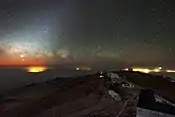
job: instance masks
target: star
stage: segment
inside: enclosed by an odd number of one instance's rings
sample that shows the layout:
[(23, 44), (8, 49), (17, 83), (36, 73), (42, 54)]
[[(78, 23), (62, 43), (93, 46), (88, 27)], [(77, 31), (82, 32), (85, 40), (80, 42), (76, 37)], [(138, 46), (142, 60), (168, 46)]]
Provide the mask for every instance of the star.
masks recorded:
[(48, 29), (45, 29), (44, 32), (47, 33), (48, 33)]
[(99, 43), (97, 46), (98, 51), (99, 50), (101, 49), (101, 45)]
[(24, 59), (20, 60), (24, 62), (26, 60)]
[(172, 48), (170, 47), (167, 49), (170, 51), (172, 51)]
[(153, 41), (157, 41), (157, 37), (155, 35), (153, 38)]
[[(170, 64), (169, 58), (175, 59), (173, 44), (175, 36), (174, 29), (174, 4), (173, 0), (143, 0), (145, 1), (137, 0), (131, 4), (127, 1), (123, 2), (123, 0), (106, 1), (100, 0), (88, 1), (76, 0), (69, 2), (66, 2), (70, 0), (65, 0), (60, 4), (60, 0), (44, 0), (41, 4), (41, 0), (1, 0), (0, 4), (2, 7), (0, 10), (1, 15), (0, 22), (0, 42), (4, 47), (0, 53), (0, 62), (2, 57), (5, 58), (18, 60), (19, 64), (22, 61), (29, 62), (29, 60), (38, 60), (33, 63), (43, 60), (45, 65), (56, 64), (65, 64), (69, 66), (65, 61), (69, 61), (70, 64), (87, 64), (87, 61), (91, 61), (95, 64), (101, 61), (99, 59), (103, 58), (106, 63), (101, 63), (100, 65), (108, 66), (108, 64), (111, 64), (113, 59), (117, 64), (118, 60), (126, 59), (126, 62), (132, 58), (134, 63), (139, 64), (148, 64), (148, 66), (156, 62)], [(158, 56), (161, 60), (159, 61), (154, 61)], [(76, 58), (76, 63), (72, 58)], [(117, 56), (117, 59), (113, 58)], [(149, 53), (149, 58), (147, 55)]]
[(152, 8), (151, 11), (153, 12), (157, 12), (157, 8)]
[(122, 40), (127, 41), (128, 41), (129, 38), (127, 37)]
[(164, 30), (165, 29), (169, 29), (169, 26), (165, 24), (166, 25), (163, 25)]

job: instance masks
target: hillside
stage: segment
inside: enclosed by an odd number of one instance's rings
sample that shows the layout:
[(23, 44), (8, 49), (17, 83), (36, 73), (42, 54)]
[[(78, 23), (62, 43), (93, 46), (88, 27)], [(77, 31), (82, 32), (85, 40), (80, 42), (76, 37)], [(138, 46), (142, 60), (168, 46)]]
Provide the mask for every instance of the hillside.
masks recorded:
[(108, 94), (108, 90), (103, 85), (103, 80), (99, 79), (99, 75), (88, 75), (90, 76), (85, 76), (74, 79), (64, 79), (60, 78), (50, 81), (44, 83), (29, 85), (20, 89), (8, 93), (4, 96), (0, 106), (0, 114), (4, 117), (80, 117), (85, 116), (108, 117), (113, 117), (117, 115), (127, 104), (125, 101), (117, 102)]
[[(124, 79), (135, 84), (135, 88), (130, 88), (124, 87), (119, 84), (113, 85), (105, 78), (100, 78), (100, 74), (87, 75), (85, 76), (74, 78), (57, 78), (53, 80), (41, 83), (28, 85), (24, 87), (16, 89), (12, 91), (8, 92), (2, 96), (1, 100), (0, 109), (0, 114), (3, 117), (95, 117), (135, 117), (136, 112), (137, 98), (139, 94), (140, 88), (150, 88), (154, 89), (157, 93), (173, 102), (175, 99), (175, 95), (172, 90), (175, 86), (169, 79), (159, 76), (155, 76), (138, 72), (134, 72), (116, 71), (122, 79)], [(116, 91), (121, 97), (122, 100), (117, 101), (107, 92), (112, 89)]]

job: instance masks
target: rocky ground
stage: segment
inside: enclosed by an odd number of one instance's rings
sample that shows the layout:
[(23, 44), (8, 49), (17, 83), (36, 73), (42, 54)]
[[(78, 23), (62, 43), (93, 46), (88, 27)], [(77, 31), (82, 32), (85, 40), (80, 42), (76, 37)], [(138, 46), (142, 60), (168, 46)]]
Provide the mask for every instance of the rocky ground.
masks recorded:
[(134, 117), (136, 103), (132, 103), (134, 99), (130, 98), (126, 98), (119, 102), (116, 102), (108, 93), (108, 89), (104, 85), (104, 81), (97, 75), (91, 75), (73, 79), (63, 79), (59, 78), (55, 80), (49, 81), (44, 83), (29, 85), (25, 87), (19, 89), (5, 94), (1, 100), (0, 111), (0, 115), (3, 117), (95, 117), (116, 117), (123, 116)]
[[(92, 75), (84, 76), (74, 79), (70, 78), (64, 79), (66, 78), (58, 78), (54, 80), (42, 83), (36, 84), (32, 84), (9, 92), (3, 95), (1, 99), (0, 106), (0, 115), (3, 117), (135, 117), (136, 113), (136, 106), (139, 92), (140, 88), (136, 87), (132, 88), (123, 88), (119, 86), (115, 87), (122, 98), (122, 101), (115, 101), (108, 93), (109, 87), (106, 87), (106, 81), (99, 77), (99, 74)], [(146, 78), (147, 74), (132, 74), (124, 72), (120, 72), (119, 74), (126, 79), (140, 86), (145, 87), (155, 87), (154, 83), (152, 84), (147, 81), (151, 78)], [(142, 80), (138, 79), (142, 76)]]

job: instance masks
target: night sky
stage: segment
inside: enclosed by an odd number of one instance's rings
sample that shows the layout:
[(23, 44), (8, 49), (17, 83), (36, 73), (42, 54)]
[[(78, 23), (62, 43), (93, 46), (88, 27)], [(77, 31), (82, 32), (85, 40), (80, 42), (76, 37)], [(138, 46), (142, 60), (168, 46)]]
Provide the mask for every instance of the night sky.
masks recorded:
[(136, 66), (154, 66), (160, 65), (168, 67), (173, 67), (175, 56), (175, 10), (174, 12), (175, 4), (175, 0), (0, 0), (0, 65), (33, 65), (37, 64), (52, 65), (61, 65), (70, 66), (85, 65), (93, 67), (102, 66), (106, 67), (127, 66), (133, 65)]

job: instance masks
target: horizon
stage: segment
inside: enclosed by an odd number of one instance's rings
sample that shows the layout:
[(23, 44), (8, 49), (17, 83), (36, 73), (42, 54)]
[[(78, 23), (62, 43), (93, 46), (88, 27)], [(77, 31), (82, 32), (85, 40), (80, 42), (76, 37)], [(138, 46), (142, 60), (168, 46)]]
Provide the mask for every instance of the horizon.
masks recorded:
[[(9, 117), (18, 116), (44, 116), (64, 116), (70, 116), (75, 115), (81, 116), (82, 113), (87, 113), (88, 116), (97, 110), (104, 115), (103, 111), (109, 113), (107, 108), (111, 106), (110, 116), (120, 116), (121, 111), (130, 113), (129, 106), (133, 104), (132, 111), (136, 107), (137, 95), (142, 88), (148, 87), (158, 89), (170, 98), (172, 97), (175, 103), (175, 94), (172, 89), (175, 88), (175, 45), (175, 0), (0, 0), (0, 103), (3, 103), (0, 107), (0, 115)], [(1, 94), (19, 87), (23, 87), (9, 93), (9, 97), (5, 98)], [(60, 78), (63, 80), (54, 80), (57, 82), (48, 82), (56, 78)], [(115, 93), (111, 95), (109, 91), (114, 89)], [(41, 83), (41, 85), (31, 87), (37, 83)], [(118, 97), (120, 97), (120, 101), (116, 101)], [(114, 99), (110, 98), (108, 92)], [(88, 77), (83, 79), (86, 74)], [(137, 87), (137, 83), (141, 85)], [(26, 85), (30, 85), (28, 88)]]
[[(20, 66), (16, 66), (14, 67), (0, 67), (1, 80), (0, 85), (0, 93), (3, 92), (5, 92), (14, 88), (15, 88), (31, 84), (36, 83), (43, 82), (54, 79), (58, 77), (67, 78), (74, 78), (80, 76), (86, 75), (94, 73), (99, 72), (102, 70), (113, 71), (117, 71), (122, 69), (114, 69), (115, 68), (107, 69), (100, 69), (82, 70), (78, 70), (75, 68), (63, 69), (59, 67), (56, 67), (48, 68), (42, 72), (41, 69), (37, 69), (31, 72), (28, 71), (25, 66), (19, 67)], [(155, 74), (159, 75), (168, 76), (175, 79), (175, 73), (159, 72), (155, 72), (150, 74)], [(141, 71), (139, 72), (147, 73), (147, 70), (144, 72), (143, 68), (146, 69), (144, 68), (146, 67), (142, 67)], [(155, 68), (157, 67), (151, 67), (151, 69)], [(35, 67), (37, 66), (33, 66), (31, 67)], [(166, 68), (161, 68), (164, 69)], [(123, 69), (125, 68), (121, 68)]]

